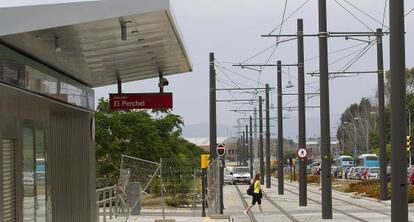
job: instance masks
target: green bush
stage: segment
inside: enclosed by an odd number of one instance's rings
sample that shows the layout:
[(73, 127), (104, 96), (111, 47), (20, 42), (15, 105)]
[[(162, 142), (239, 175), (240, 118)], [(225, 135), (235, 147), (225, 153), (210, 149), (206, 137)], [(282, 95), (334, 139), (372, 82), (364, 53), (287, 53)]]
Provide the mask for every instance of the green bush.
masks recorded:
[(192, 200), (193, 199), (189, 196), (184, 194), (178, 194), (174, 196), (169, 196), (165, 199), (165, 203), (169, 206), (174, 207), (186, 207), (191, 204)]

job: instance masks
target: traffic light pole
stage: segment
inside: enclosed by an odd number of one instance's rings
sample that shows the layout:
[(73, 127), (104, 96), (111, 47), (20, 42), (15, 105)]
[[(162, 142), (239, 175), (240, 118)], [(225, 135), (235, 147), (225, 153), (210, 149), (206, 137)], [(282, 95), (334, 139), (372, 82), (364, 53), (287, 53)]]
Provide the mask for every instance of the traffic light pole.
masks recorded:
[(378, 98), (379, 120), (379, 140), (380, 162), (380, 200), (387, 200), (387, 178), (386, 174), (387, 162), (385, 140), (385, 116), (384, 93), (384, 75), (383, 54), (382, 31), (382, 29), (377, 29), (377, 59), (378, 81)]
[(262, 96), (259, 96), (259, 152), (260, 170), (260, 175), (261, 175), (260, 179), (261, 185), (264, 185), (264, 174), (265, 172), (264, 167), (264, 163), (263, 144), (263, 122), (262, 103)]
[(266, 99), (266, 188), (271, 188), (271, 166), (270, 159), (271, 161), (270, 154), (270, 115), (269, 88), (269, 84), (266, 84), (266, 93), (265, 91)]
[(322, 195), (322, 219), (333, 219), (332, 210), (332, 199), (331, 176), (331, 170), (330, 125), (329, 98), (329, 82), (328, 59), (328, 45), (327, 38), (328, 40), (327, 25), (327, 13), (326, 0), (319, 0), (319, 53), (320, 87), (320, 114), (321, 122), (320, 126), (321, 130), (321, 152), (322, 166), (321, 173)]
[(249, 158), (250, 156), (250, 171), (251, 179), (253, 179), (253, 139), (252, 122), (252, 116), (250, 116), (249, 120), (250, 132), (249, 130), (250, 134), (250, 138), (249, 147), (250, 151), (249, 154), (250, 152)]
[(283, 196), (284, 192), (284, 180), (283, 169), (284, 165), (283, 148), (283, 113), (282, 92), (282, 68), (281, 61), (277, 61), (278, 66), (277, 67), (277, 95), (278, 111), (277, 109), (278, 117), (278, 139), (277, 144), (278, 148), (277, 150), (278, 156), (277, 154), (278, 162), (278, 194)]
[[(304, 49), (303, 26), (303, 22), (302, 18), (297, 20), (298, 48), (298, 100), (299, 114), (298, 112), (299, 126), (298, 125), (299, 133), (299, 149), (306, 149), (306, 130), (305, 107), (305, 82), (304, 59)], [(307, 157), (303, 158), (299, 158), (299, 206), (307, 206), (307, 171), (306, 167), (307, 163)]]

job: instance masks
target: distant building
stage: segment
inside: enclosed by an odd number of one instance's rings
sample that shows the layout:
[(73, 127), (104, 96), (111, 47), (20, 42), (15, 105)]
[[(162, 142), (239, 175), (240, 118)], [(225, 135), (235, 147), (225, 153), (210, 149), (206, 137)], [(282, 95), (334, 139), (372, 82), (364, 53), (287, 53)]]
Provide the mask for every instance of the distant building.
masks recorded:
[[(310, 159), (318, 157), (320, 157), (320, 148), (321, 150), (320, 143), (320, 137), (318, 138), (308, 138), (306, 142), (307, 149), (310, 151)], [(331, 153), (332, 157), (333, 157), (340, 154), (340, 146), (339, 141), (335, 138), (331, 138)]]

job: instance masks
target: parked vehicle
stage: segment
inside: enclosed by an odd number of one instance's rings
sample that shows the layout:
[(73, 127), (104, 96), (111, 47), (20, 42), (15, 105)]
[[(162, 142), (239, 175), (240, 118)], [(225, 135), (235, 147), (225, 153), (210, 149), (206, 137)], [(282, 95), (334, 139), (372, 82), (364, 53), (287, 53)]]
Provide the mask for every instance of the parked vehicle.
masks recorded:
[(331, 175), (335, 178), (339, 177), (338, 176), (338, 170), (339, 170), (337, 166), (332, 166), (331, 169)]
[(379, 178), (380, 168), (378, 167), (370, 167), (372, 168), (368, 168), (367, 174), (366, 176), (368, 180), (378, 180)]
[(362, 169), (363, 171), (364, 167), (357, 167), (354, 169), (353, 178), (353, 179), (358, 180), (360, 180), (362, 175), (361, 176), (362, 172)]
[(343, 179), (348, 179), (348, 175), (350, 168), (348, 167), (341, 167), (343, 168), (339, 168), (338, 173), (338, 178)]
[(224, 168), (224, 183), (227, 184), (225, 183), (231, 184), (233, 181), (233, 176), (231, 170), (227, 168)]
[(363, 154), (359, 156), (356, 161), (356, 166), (361, 167), (379, 167), (379, 157), (375, 154)]
[(317, 162), (312, 163), (307, 165), (307, 170), (308, 174), (311, 174), (312, 173), (314, 168), (320, 163)]
[(355, 167), (351, 167), (348, 171), (346, 176), (348, 180), (349, 179), (354, 179), (353, 175), (354, 177)]
[(367, 177), (368, 175), (369, 168), (364, 168), (366, 167), (362, 168), (360, 174), (358, 175), (360, 175), (359, 179), (362, 180), (366, 180), (369, 178)]
[(409, 167), (407, 171), (407, 176), (408, 184), (413, 185), (414, 185), (414, 167)]
[(391, 167), (389, 166), (388, 165), (386, 173), (387, 175), (387, 182), (390, 182), (391, 180)]
[(334, 165), (338, 166), (338, 167), (342, 168), (346, 167), (345, 168), (353, 167), (354, 165), (354, 159), (350, 156), (340, 156), (334, 160)]
[(249, 167), (248, 167), (237, 166), (233, 168), (232, 177), (232, 184), (235, 184), (239, 182), (244, 183), (250, 184), (251, 178), (250, 171)]
[(318, 175), (320, 174), (321, 164), (320, 162), (316, 162), (316, 164), (311, 167), (311, 173), (314, 175)]

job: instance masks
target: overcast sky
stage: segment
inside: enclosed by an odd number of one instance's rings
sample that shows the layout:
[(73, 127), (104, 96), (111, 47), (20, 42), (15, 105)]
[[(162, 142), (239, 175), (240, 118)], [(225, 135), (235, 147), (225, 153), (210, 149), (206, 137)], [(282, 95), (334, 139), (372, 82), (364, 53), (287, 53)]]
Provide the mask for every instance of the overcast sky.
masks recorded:
[[(281, 21), (285, 0), (172, 0), (171, 4), (175, 14), (176, 22), (180, 28), (193, 65), (194, 72), (167, 77), (171, 84), (165, 89), (174, 93), (174, 107), (173, 112), (183, 116), (186, 125), (203, 124), (208, 124), (209, 118), (209, 52), (214, 52), (217, 60), (223, 68), (217, 70), (218, 80), (217, 87), (235, 87), (234, 83), (243, 87), (257, 87), (268, 82), (273, 88), (276, 83), (276, 67), (271, 67), (266, 69), (260, 74), (254, 71), (232, 67), (231, 63), (243, 62), (250, 57), (275, 43), (275, 39), (259, 37), (260, 35), (270, 33)], [(377, 79), (375, 74), (363, 74), (357, 77), (347, 78), (337, 78), (330, 81), (330, 108), (332, 117), (331, 124), (334, 128), (339, 121), (338, 116), (352, 103), (358, 102), (363, 97), (374, 97), (376, 90)], [(333, 0), (328, 0), (328, 31), (365, 31), (374, 30), (383, 26), (357, 10), (343, 0), (336, 0), (353, 13), (369, 27), (362, 24)], [(342, 69), (356, 55), (355, 51), (362, 51), (368, 44), (358, 41), (347, 40), (341, 39), (329, 39), (329, 52), (352, 46), (356, 47), (339, 53), (332, 54), (329, 59), (329, 63), (335, 63), (329, 67), (330, 71), (336, 71)], [(310, 1), (284, 24), (281, 33), (286, 34), (294, 34), (296, 30), (296, 21), (299, 17), (304, 19), (305, 34), (316, 34), (318, 29), (317, 1)], [(274, 54), (270, 58), (273, 48), (247, 62), (250, 63), (265, 63), (270, 56), (269, 64), (281, 59), (283, 63), (297, 63), (297, 56), (296, 41), (290, 41), (279, 45)], [(218, 103), (218, 124), (232, 126), (236, 124), (238, 118), (250, 115), (251, 113), (246, 114), (230, 112), (231, 108), (252, 109), (253, 105), (245, 104), (232, 104)], [(347, 0), (379, 21), (383, 21), (383, 13), (385, 0)], [(414, 66), (413, 43), (414, 11), (406, 17), (406, 63), (408, 68)], [(349, 71), (376, 70), (376, 49), (375, 44), (364, 56), (347, 70)], [(157, 79), (126, 83), (123, 87), (123, 92), (148, 92), (157, 91)], [(308, 37), (305, 41), (305, 59), (314, 57), (318, 55), (318, 39)], [(297, 87), (297, 68), (284, 68), (283, 82), (285, 88), (290, 80)], [(288, 0), (285, 18), (292, 14), (306, 0)], [(319, 87), (317, 77), (312, 77), (308, 75), (306, 79), (307, 85), (306, 92), (316, 92)], [(107, 97), (109, 93), (117, 91), (115, 86), (96, 88), (96, 98)], [(318, 71), (318, 58), (305, 61), (305, 68), (306, 72)], [(389, 69), (389, 38), (385, 36), (384, 47), (384, 57), (385, 69)], [(285, 115), (291, 118), (285, 128), (297, 129), (296, 112), (286, 112)], [(297, 97), (284, 97), (284, 106), (297, 106)], [(319, 110), (307, 110), (307, 117), (317, 119), (319, 115)], [(229, 99), (234, 98), (227, 92), (219, 92), (216, 99)], [(254, 95), (232, 93), (237, 99), (251, 99)], [(307, 100), (307, 105), (319, 105), (319, 97)], [(414, 1), (406, 1), (406, 13), (414, 7)], [(273, 91), (270, 100), (276, 106), (277, 102)], [(388, 25), (388, 5), (387, 7), (384, 30)], [(309, 123), (307, 129), (313, 129), (320, 127)], [(339, 62), (335, 61), (354, 52), (354, 54)], [(287, 92), (296, 92), (298, 88), (283, 89)], [(271, 116), (276, 116), (276, 110), (272, 110)], [(280, 29), (273, 32), (278, 34)], [(332, 129), (333, 135), (336, 129)]]

